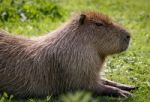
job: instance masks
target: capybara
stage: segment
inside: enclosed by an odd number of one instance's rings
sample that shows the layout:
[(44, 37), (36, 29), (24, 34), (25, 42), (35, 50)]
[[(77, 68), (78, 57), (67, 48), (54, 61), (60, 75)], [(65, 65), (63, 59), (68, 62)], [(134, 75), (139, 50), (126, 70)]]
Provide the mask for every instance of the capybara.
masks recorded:
[(85, 11), (79, 13), (73, 17), (61, 27), (48, 34), (44, 36), (39, 37), (36, 39), (31, 39), (13, 35), (4, 32), (0, 32), (0, 92), (6, 92), (13, 95), (17, 97), (40, 97), (50, 95), (58, 95), (65, 92), (70, 92), (78, 90), (84, 90), (89, 91), (97, 95), (104, 95), (120, 97), (127, 97), (131, 95), (129, 91), (136, 88), (133, 86), (125, 85), (121, 84), (111, 81), (105, 79), (100, 76), (100, 73), (104, 63), (107, 56), (124, 51), (128, 48), (129, 43), (130, 39), (130, 34), (127, 30), (115, 23), (107, 16), (103, 14), (98, 12), (89, 11)]

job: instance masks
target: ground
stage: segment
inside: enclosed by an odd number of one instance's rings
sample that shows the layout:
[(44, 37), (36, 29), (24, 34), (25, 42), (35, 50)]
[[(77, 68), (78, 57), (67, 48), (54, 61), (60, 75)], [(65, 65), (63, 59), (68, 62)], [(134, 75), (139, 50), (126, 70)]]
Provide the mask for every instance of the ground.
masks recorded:
[(89, 10), (102, 12), (110, 16), (114, 21), (119, 23), (124, 26), (131, 32), (132, 36), (132, 40), (129, 49), (125, 52), (115, 55), (109, 57), (105, 66), (104, 76), (112, 80), (123, 83), (134, 85), (140, 88), (138, 90), (131, 92), (135, 95), (126, 99), (107, 97), (102, 97), (100, 96), (96, 98), (92, 98), (90, 94), (85, 92), (69, 93), (55, 98), (50, 96), (40, 99), (15, 99), (5, 93), (0, 97), (0, 102), (9, 102), (7, 101), (16, 102), (27, 102), (25, 101), (32, 102), (90, 102), (88, 101), (97, 102), (150, 102), (150, 35), (149, 31), (150, 27), (150, 0), (44, 0), (46, 1), (38, 0), (0, 0), (0, 29), (3, 29), (14, 34), (21, 35), (28, 37), (36, 37), (51, 31), (59, 26), (70, 17), (72, 13), (77, 12), (84, 10)]

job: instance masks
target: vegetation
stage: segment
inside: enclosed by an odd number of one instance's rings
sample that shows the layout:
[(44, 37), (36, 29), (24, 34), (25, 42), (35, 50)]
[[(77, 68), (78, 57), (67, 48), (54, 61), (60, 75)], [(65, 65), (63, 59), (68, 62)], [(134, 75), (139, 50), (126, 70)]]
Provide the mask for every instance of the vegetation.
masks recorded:
[(150, 0), (0, 0), (0, 28), (5, 30), (14, 34), (21, 34), (25, 36), (30, 37), (39, 36), (48, 32), (49, 32), (57, 27), (65, 21), (70, 17), (72, 12), (77, 12), (83, 10), (90, 10), (99, 11), (104, 13), (112, 17), (112, 19), (118, 22), (128, 28), (132, 35), (132, 40), (131, 45), (127, 51), (123, 53), (109, 57), (106, 64), (106, 68), (104, 76), (112, 80), (124, 83), (135, 85), (139, 87), (139, 89), (133, 92), (134, 96), (126, 99), (107, 97), (102, 97), (100, 96), (96, 98), (91, 97), (90, 93), (82, 92), (64, 94), (59, 97), (54, 97), (48, 96), (44, 98), (40, 99), (14, 99), (12, 95), (7, 95), (5, 92), (0, 98), (0, 102), (27, 102), (25, 101), (32, 102), (90, 102), (88, 101), (97, 102), (150, 102), (150, 35), (149, 31), (150, 25)]

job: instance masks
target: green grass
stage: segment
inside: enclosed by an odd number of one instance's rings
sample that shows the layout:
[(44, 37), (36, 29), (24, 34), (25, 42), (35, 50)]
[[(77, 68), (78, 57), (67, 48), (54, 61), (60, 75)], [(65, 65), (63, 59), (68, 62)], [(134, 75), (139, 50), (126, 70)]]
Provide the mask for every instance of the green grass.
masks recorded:
[(132, 35), (132, 41), (130, 47), (126, 52), (116, 55), (110, 56), (107, 60), (105, 73), (105, 77), (109, 79), (123, 83), (135, 85), (139, 87), (139, 89), (133, 92), (134, 96), (126, 99), (118, 99), (110, 97), (102, 97), (100, 96), (95, 99), (93, 99), (89, 93), (80, 92), (67, 94), (68, 95), (62, 95), (59, 97), (48, 97), (40, 99), (13, 99), (5, 94), (0, 98), (0, 102), (12, 101), (13, 102), (27, 102), (25, 101), (32, 102), (88, 102), (88, 100), (92, 100), (94, 102), (150, 102), (150, 35), (149, 31), (150, 27), (150, 0), (50, 0), (45, 0), (45, 2), (38, 0), (15, 0), (15, 2), (11, 2), (11, 0), (0, 0), (0, 28), (5, 30), (14, 34), (21, 34), (24, 36), (30, 37), (39, 36), (48, 32), (49, 32), (59, 26), (70, 17), (72, 12), (77, 12), (83, 10), (90, 10), (99, 11), (111, 16), (114, 21), (118, 22), (128, 28)]

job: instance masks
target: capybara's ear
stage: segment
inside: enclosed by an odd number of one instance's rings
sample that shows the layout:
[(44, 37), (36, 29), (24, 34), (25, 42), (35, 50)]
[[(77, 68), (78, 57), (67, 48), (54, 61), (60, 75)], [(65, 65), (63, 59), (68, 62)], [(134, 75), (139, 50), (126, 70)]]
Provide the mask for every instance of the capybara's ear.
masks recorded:
[(86, 17), (86, 15), (82, 14), (81, 13), (79, 21), (80, 25), (83, 25)]

